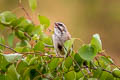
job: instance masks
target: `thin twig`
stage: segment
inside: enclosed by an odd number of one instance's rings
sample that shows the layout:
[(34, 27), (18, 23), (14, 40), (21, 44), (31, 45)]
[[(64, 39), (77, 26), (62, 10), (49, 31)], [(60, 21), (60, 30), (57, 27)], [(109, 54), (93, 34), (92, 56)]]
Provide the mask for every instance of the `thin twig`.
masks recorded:
[(40, 77), (50, 79), (48, 80), (53, 80), (52, 77), (49, 76), (41, 73), (37, 70), (38, 71), (40, 75), (34, 78), (33, 80), (38, 80)]
[(28, 38), (29, 38), (30, 41), (31, 39), (31, 38), (29, 34), (25, 32), (24, 31), (24, 35)]
[[(83, 66), (85, 67), (80, 67), (83, 68), (88, 68), (96, 70), (98, 69), (94, 67)], [(105, 71), (111, 73), (113, 72), (107, 70), (103, 68), (101, 68), (102, 71)]]
[(81, 69), (81, 68), (77, 62), (73, 59), (71, 55), (69, 55), (71, 58), (81, 71), (85, 78), (88, 80), (88, 78), (87, 77)]
[(54, 47), (55, 46), (51, 45), (44, 44), (45, 47), (54, 48)]
[(28, 18), (28, 19), (32, 21), (32, 19), (29, 14), (26, 10), (21, 3), (21, 0), (18, 0), (19, 6), (25, 13)]
[(98, 60), (96, 56), (95, 59), (100, 67), (101, 67), (99, 60)]
[(8, 46), (0, 43), (0, 46), (2, 46), (8, 49), (9, 49), (14, 52), (17, 53), (17, 51), (16, 51), (12, 48), (11, 48)]

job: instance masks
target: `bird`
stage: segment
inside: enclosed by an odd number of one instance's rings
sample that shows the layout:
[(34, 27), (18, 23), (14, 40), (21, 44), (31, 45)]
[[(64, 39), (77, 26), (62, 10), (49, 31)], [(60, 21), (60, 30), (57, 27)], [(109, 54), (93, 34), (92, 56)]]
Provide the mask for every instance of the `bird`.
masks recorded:
[(61, 57), (65, 57), (66, 54), (65, 53), (64, 44), (66, 41), (71, 39), (71, 36), (67, 29), (67, 27), (65, 26), (66, 25), (61, 22), (55, 22), (54, 25), (54, 34), (52, 35), (53, 43), (56, 55), (57, 56)]

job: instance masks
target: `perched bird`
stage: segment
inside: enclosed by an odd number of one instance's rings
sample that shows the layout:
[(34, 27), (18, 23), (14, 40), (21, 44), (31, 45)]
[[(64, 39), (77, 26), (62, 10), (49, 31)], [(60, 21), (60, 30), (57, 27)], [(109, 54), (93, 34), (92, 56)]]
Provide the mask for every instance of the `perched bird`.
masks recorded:
[(64, 57), (65, 56), (64, 45), (65, 41), (72, 39), (71, 38), (71, 36), (68, 31), (66, 27), (63, 23), (59, 22), (55, 22), (54, 25), (54, 33), (52, 37), (53, 38), (53, 42), (56, 53), (57, 57), (58, 56)]

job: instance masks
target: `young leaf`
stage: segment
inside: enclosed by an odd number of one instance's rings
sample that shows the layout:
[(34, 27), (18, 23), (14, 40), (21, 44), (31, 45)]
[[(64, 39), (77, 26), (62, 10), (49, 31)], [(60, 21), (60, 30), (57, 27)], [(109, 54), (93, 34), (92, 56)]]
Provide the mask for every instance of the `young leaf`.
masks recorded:
[(81, 58), (85, 60), (90, 61), (96, 56), (96, 50), (92, 47), (94, 46), (88, 45), (83, 45), (79, 50), (78, 52)]
[(50, 24), (50, 21), (47, 17), (43, 16), (39, 16), (41, 15), (38, 16), (40, 24), (44, 25), (45, 29), (47, 29), (48, 28)]
[(13, 45), (13, 41), (15, 36), (14, 33), (10, 33), (12, 34), (9, 34), (8, 39), (8, 43), (11, 48)]
[(36, 8), (37, 6), (37, 0), (29, 0), (29, 5), (33, 12)]
[(76, 73), (73, 71), (66, 73), (64, 77), (65, 77), (65, 80), (76, 80)]
[(97, 49), (97, 53), (98, 52), (102, 51), (102, 43), (100, 39), (99, 34), (94, 34), (91, 41), (91, 45), (95, 46), (95, 48)]
[(0, 14), (0, 21), (2, 24), (9, 25), (10, 24), (17, 19), (16, 14), (15, 16), (12, 12), (8, 11), (6, 11)]

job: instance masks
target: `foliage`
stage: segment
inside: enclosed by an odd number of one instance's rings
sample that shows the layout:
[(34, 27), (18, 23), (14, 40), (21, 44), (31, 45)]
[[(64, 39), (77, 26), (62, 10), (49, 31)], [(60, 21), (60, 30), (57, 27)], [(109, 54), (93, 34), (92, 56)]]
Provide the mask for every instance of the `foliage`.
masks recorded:
[[(0, 14), (0, 25), (5, 26), (3, 27), (11, 29), (7, 42), (5, 41), (4, 36), (0, 36), (0, 80), (99, 80), (120, 80), (120, 71), (119, 67), (117, 67), (109, 56), (105, 55), (103, 50), (102, 49), (102, 43), (98, 34), (94, 34), (90, 43), (91, 44), (83, 44), (76, 53), (73, 49), (71, 49), (74, 42), (76, 38), (72, 38), (71, 40), (66, 41), (64, 45), (65, 49), (64, 49), (67, 54), (69, 54), (64, 57), (56, 56), (54, 50), (51, 36), (47, 35), (46, 32), (49, 27), (50, 23), (50, 21), (47, 17), (43, 16), (38, 16), (40, 23), (39, 25), (35, 25), (32, 21), (27, 19), (23, 17), (18, 18), (16, 15), (9, 11), (5, 11), (1, 13)], [(33, 11), (35, 10), (37, 3), (36, 5), (36, 0), (29, 0), (30, 7), (31, 7)], [(10, 49), (9, 54), (4, 54), (6, 53), (6, 49)], [(15, 38), (19, 39), (16, 44), (14, 41)], [(8, 46), (7, 45), (8, 42)]]

